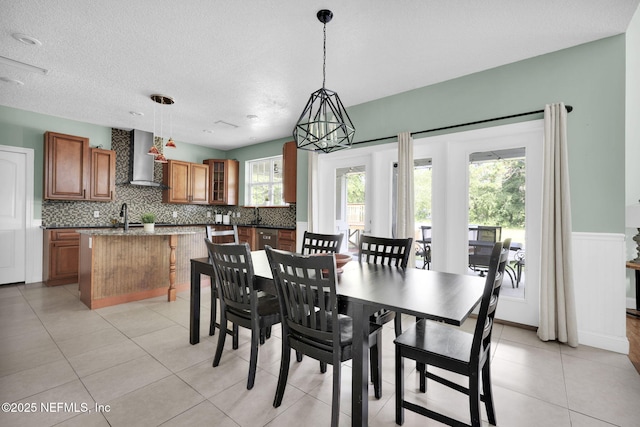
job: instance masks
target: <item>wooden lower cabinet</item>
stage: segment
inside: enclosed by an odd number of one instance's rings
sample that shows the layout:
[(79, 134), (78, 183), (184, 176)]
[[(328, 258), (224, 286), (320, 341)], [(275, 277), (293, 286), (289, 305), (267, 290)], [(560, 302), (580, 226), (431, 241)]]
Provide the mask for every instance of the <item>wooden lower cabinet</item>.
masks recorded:
[(292, 252), (296, 252), (296, 231), (294, 230), (278, 229), (278, 249), (287, 251)]
[(247, 243), (251, 250), (255, 250), (256, 246), (255, 237), (255, 228), (251, 227), (244, 227), (240, 226), (242, 227), (238, 227), (238, 235), (240, 243)]
[(79, 234), (73, 229), (60, 229), (58, 230), (46, 230), (44, 234), (44, 246), (43, 269), (46, 286), (54, 286), (74, 283), (78, 283), (79, 242)]

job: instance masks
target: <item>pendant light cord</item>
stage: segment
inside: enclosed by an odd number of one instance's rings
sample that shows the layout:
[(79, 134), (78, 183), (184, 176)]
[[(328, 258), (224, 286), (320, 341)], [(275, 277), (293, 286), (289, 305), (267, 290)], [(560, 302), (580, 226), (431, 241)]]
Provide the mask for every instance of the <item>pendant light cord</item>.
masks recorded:
[(324, 38), (323, 45), (323, 89), (325, 89), (326, 71), (326, 23), (323, 23), (323, 40)]

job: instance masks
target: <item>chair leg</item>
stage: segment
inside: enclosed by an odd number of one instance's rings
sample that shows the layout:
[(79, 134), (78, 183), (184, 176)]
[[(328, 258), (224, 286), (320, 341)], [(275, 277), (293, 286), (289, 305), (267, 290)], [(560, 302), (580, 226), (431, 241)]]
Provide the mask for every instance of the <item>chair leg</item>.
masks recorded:
[(401, 425), (404, 423), (404, 410), (403, 406), (404, 396), (404, 384), (403, 365), (404, 363), (400, 347), (396, 344), (395, 359), (395, 369), (396, 399), (395, 405), (396, 415), (396, 424)]
[(491, 380), (490, 371), (490, 364), (488, 359), (482, 369), (482, 374), (483, 394), (488, 420), (491, 425), (497, 425), (496, 422), (493, 400)]
[(472, 373), (469, 377), (469, 401), (470, 411), (471, 427), (478, 427), (481, 425), (480, 410), (480, 406), (479, 377), (479, 372), (477, 371)]
[(271, 333), (272, 327), (270, 326), (269, 325), (266, 329), (265, 334), (265, 338), (268, 339), (271, 337)]
[(276, 393), (274, 400), (273, 406), (277, 408), (281, 405), (287, 381), (290, 362), (290, 356), (291, 350), (285, 337), (283, 337), (282, 342), (282, 348), (281, 363), (278, 380), (277, 386)]
[(340, 396), (341, 374), (341, 363), (334, 363), (333, 370), (333, 387), (332, 398), (331, 421), (331, 427), (337, 427), (339, 423), (340, 405)]
[(381, 382), (382, 372), (381, 363), (382, 359), (381, 332), (377, 332), (375, 339), (376, 341), (370, 348), (370, 354), (371, 376), (374, 387), (374, 394), (377, 400), (381, 398), (381, 390), (382, 380)]
[(320, 371), (322, 374), (326, 373), (327, 369), (327, 363), (323, 362), (320, 362)]
[[(239, 336), (238, 338), (239, 333), (239, 329), (238, 325), (234, 324), (233, 325), (232, 329), (233, 337), (233, 343), (232, 348), (235, 349), (233, 350), (238, 349), (239, 345)], [(222, 321), (221, 324), (222, 326)]]
[(416, 368), (418, 372), (419, 376), (419, 388), (421, 392), (425, 393), (426, 391), (426, 373), (427, 367), (425, 364), (417, 362), (417, 366)]
[(402, 314), (397, 312), (395, 315), (394, 322), (394, 326), (396, 338), (402, 334), (401, 315)]
[(266, 332), (265, 328), (261, 328), (259, 334), (259, 341), (260, 345), (263, 345), (265, 342)]
[(215, 286), (215, 283), (212, 283), (211, 292), (211, 314), (209, 334), (211, 336), (215, 335), (215, 328), (217, 309), (217, 294)]
[(248, 390), (252, 389), (254, 385), (257, 367), (257, 362), (259, 342), (262, 334), (262, 330), (252, 328), (251, 337), (251, 344), (250, 359), (249, 374), (247, 384), (247, 388)]
[(225, 342), (226, 335), (226, 324), (227, 326), (226, 314), (224, 310), (221, 310), (220, 318), (220, 322), (221, 328), (218, 339), (218, 343), (216, 351), (213, 362), (213, 367), (217, 367), (219, 364), (224, 346)]
[(301, 362), (303, 358), (303, 354), (297, 350), (296, 351), (296, 360), (297, 362)]

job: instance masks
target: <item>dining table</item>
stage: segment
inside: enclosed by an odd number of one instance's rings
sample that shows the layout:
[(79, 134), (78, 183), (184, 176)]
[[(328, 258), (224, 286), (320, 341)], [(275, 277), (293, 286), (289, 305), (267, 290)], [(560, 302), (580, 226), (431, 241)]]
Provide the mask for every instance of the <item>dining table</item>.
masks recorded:
[[(336, 289), (340, 305), (353, 320), (352, 399), (352, 426), (366, 426), (368, 422), (369, 348), (368, 344), (369, 332), (369, 316), (382, 308), (418, 317), (458, 326), (462, 325), (480, 301), (485, 281), (481, 277), (410, 268), (403, 269), (391, 266), (361, 263), (356, 260), (345, 265), (338, 277)], [(195, 344), (199, 342), (200, 290), (200, 274), (209, 275), (214, 284), (213, 269), (207, 258), (196, 258), (191, 260), (190, 343)], [(257, 288), (266, 292), (275, 292), (272, 274), (265, 251), (251, 251)]]

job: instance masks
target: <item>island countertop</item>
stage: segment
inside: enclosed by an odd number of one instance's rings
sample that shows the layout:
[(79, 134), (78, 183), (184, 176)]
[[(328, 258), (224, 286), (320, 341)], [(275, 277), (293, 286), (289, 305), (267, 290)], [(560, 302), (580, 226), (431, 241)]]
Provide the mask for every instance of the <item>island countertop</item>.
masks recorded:
[(203, 231), (202, 227), (169, 226), (165, 227), (158, 227), (151, 233), (144, 231), (144, 229), (140, 227), (131, 228), (127, 231), (121, 228), (99, 228), (77, 229), (76, 232), (80, 234), (84, 234), (92, 236), (157, 236), (176, 235), (195, 234)]

